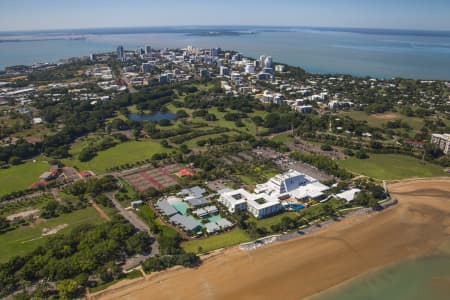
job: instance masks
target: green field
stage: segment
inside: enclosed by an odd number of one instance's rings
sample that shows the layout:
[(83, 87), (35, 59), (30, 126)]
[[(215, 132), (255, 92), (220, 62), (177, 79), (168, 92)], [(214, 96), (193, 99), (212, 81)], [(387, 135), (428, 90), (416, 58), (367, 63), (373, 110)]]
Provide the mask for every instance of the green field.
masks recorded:
[[(385, 124), (390, 120), (381, 118), (374, 115), (369, 115), (365, 112), (361, 111), (352, 111), (348, 112), (342, 112), (341, 115), (348, 116), (355, 120), (360, 121), (367, 121), (369, 126), (381, 128), (383, 124)], [(397, 113), (393, 113), (385, 113), (395, 116), (391, 120), (400, 120), (406, 123), (410, 126), (415, 130), (420, 130), (423, 126), (424, 123), (422, 118), (414, 117), (410, 117)]]
[(44, 196), (34, 197), (30, 199), (26, 199), (19, 201), (2, 203), (0, 211), (0, 216), (6, 217), (10, 215), (34, 209), (40, 209), (49, 203), (49, 201), (54, 201), (54, 197), (49, 195)]
[(272, 136), (274, 137), (270, 139), (276, 142), (287, 143), (292, 142), (294, 141), (294, 137), (293, 139), (291, 132), (287, 132), (289, 133), (276, 134), (278, 135)]
[(231, 246), (250, 241), (250, 237), (248, 236), (246, 232), (240, 229), (234, 229), (232, 231), (200, 240), (195, 240), (182, 243), (181, 246), (186, 252), (197, 253), (199, 252), (199, 247), (203, 248), (201, 252), (206, 252), (222, 248)]
[(297, 216), (299, 214), (296, 212), (285, 212), (274, 216), (262, 219), (256, 219), (252, 217), (251, 218), (250, 220), (256, 222), (258, 228), (266, 228), (267, 230), (271, 230), (271, 226), (273, 225), (280, 224), (282, 218), (287, 217), (293, 218)]
[(227, 135), (230, 137), (232, 137), (238, 135), (236, 132), (224, 132), (226, 133), (213, 134), (201, 136), (190, 140), (184, 143), (190, 148), (199, 148), (199, 146), (197, 144), (198, 141), (202, 140), (206, 140), (210, 138), (217, 138), (221, 136), (223, 134)]
[(94, 208), (89, 207), (84, 209), (78, 210), (71, 213), (59, 216), (59, 217), (47, 220), (39, 220), (38, 223), (30, 226), (24, 226), (9, 232), (0, 235), (0, 263), (6, 261), (10, 258), (16, 255), (24, 255), (36, 248), (38, 246), (43, 244), (48, 237), (43, 237), (41, 236), (43, 228), (53, 228), (56, 226), (63, 224), (67, 224), (68, 226), (57, 233), (68, 232), (77, 225), (89, 223), (90, 224), (97, 224), (104, 221), (98, 214)]
[[(232, 130), (236, 130), (241, 132), (245, 132), (253, 134), (256, 134), (256, 126), (250, 118), (256, 116), (260, 116), (263, 118), (266, 116), (267, 112), (263, 111), (255, 111), (248, 114), (249, 118), (241, 119), (245, 126), (243, 127), (237, 127), (234, 121), (229, 121), (225, 120), (224, 115), (231, 112), (235, 113), (239, 111), (229, 109), (225, 112), (221, 112), (216, 108), (209, 108), (208, 112), (213, 114), (217, 117), (217, 121), (206, 121), (201, 117), (190, 118), (194, 122), (203, 123), (207, 123), (211, 127), (221, 127), (228, 128)], [(177, 110), (183, 110), (187, 112), (191, 117), (194, 110), (186, 108), (177, 108), (171, 104), (167, 105), (167, 107), (172, 113), (176, 113)], [(260, 127), (260, 131), (262, 130)]]
[(363, 175), (382, 180), (395, 180), (416, 177), (429, 177), (444, 176), (449, 175), (444, 172), (442, 167), (440, 166), (428, 163), (424, 163), (420, 160), (409, 156), (393, 154), (370, 154), (370, 158), (362, 160), (354, 158), (346, 159), (348, 160), (338, 161), (339, 165), (354, 173)]
[(96, 156), (91, 161), (85, 162), (81, 162), (77, 159), (69, 160), (64, 160), (64, 163), (73, 166), (75, 166), (81, 170), (91, 170), (97, 173), (104, 173), (108, 168), (134, 162), (140, 161), (151, 158), (153, 154), (171, 151), (171, 149), (164, 148), (156, 141), (145, 140), (141, 141), (131, 141), (120, 144), (107, 150), (98, 152)]
[(32, 183), (39, 181), (39, 177), (43, 172), (48, 171), (50, 167), (47, 162), (42, 161), (38, 161), (34, 164), (31, 160), (27, 162), (16, 166), (12, 166), (7, 169), (0, 169), (0, 196), (7, 194), (11, 192), (25, 189), (30, 187)]

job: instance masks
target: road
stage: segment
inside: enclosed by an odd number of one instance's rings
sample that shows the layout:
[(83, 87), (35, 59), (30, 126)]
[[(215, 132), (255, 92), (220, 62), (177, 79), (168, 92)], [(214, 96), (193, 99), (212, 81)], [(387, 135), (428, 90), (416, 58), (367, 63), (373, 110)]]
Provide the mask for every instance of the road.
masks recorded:
[(143, 261), (149, 257), (155, 256), (155, 255), (159, 254), (159, 245), (156, 238), (150, 230), (150, 229), (133, 211), (129, 211), (124, 208), (115, 197), (115, 193), (104, 193), (112, 202), (121, 215), (127, 220), (138, 230), (147, 232), (154, 241), (151, 246), (151, 253), (148, 255), (140, 255), (136, 257), (128, 259), (125, 264), (124, 269), (129, 269), (137, 266)]

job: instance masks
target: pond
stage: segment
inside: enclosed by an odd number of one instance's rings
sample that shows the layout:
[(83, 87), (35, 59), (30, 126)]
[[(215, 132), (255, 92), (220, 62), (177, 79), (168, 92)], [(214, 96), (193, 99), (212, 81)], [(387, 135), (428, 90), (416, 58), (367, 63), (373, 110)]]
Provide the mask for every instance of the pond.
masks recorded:
[(177, 117), (176, 116), (175, 114), (169, 112), (165, 113), (159, 112), (154, 112), (156, 113), (145, 114), (129, 113), (128, 118), (132, 120), (144, 122), (147, 121), (151, 121), (158, 122), (163, 119), (173, 120)]

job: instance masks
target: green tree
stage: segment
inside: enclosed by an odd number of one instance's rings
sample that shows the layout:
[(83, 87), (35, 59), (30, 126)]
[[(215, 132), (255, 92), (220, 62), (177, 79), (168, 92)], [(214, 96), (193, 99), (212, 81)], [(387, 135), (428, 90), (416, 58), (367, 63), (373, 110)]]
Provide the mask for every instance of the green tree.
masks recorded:
[(62, 299), (70, 299), (74, 297), (79, 285), (78, 282), (72, 279), (66, 279), (64, 280), (59, 281), (56, 283), (56, 287), (61, 298)]

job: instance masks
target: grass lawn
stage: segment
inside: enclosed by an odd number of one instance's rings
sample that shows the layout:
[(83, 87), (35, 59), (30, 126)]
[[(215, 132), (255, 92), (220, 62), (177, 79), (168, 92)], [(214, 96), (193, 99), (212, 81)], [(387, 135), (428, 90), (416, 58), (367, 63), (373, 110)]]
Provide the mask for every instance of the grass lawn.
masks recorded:
[(39, 181), (39, 177), (43, 172), (48, 171), (50, 167), (47, 162), (38, 160), (36, 163), (29, 161), (17, 166), (12, 166), (7, 169), (0, 169), (0, 196), (7, 194), (11, 192), (29, 188), (32, 183)]
[(203, 248), (201, 252), (206, 252), (222, 248), (231, 246), (242, 243), (247, 242), (251, 240), (247, 233), (240, 229), (234, 229), (232, 231), (218, 235), (212, 236), (205, 239), (199, 240), (195, 240), (182, 243), (181, 246), (186, 252), (198, 253), (199, 247)]
[(141, 141), (129, 141), (116, 146), (107, 150), (98, 152), (96, 156), (91, 161), (85, 162), (81, 162), (77, 159), (69, 160), (64, 160), (64, 163), (77, 167), (81, 170), (91, 170), (97, 173), (104, 173), (107, 169), (112, 167), (144, 160), (152, 157), (153, 154), (171, 151), (171, 149), (163, 148), (158, 142), (147, 140)]
[[(381, 128), (384, 123), (385, 125), (390, 119), (384, 119), (375, 115), (369, 115), (362, 111), (352, 111), (348, 112), (342, 112), (341, 115), (348, 116), (355, 120), (362, 121), (367, 121), (369, 125), (373, 127), (377, 127)], [(410, 117), (397, 113), (388, 112), (386, 115), (391, 115), (394, 117), (390, 120), (401, 120), (411, 126), (415, 130), (420, 130), (424, 125), (423, 119), (415, 117)]]
[(342, 161), (338, 161), (339, 165), (354, 173), (360, 174), (383, 180), (394, 180), (415, 177), (426, 177), (445, 176), (447, 175), (440, 166), (428, 163), (424, 163), (420, 160), (409, 156), (393, 154), (370, 154), (370, 158), (363, 160), (352, 158)]
[[(192, 122), (206, 123), (212, 127), (221, 127), (228, 128), (232, 130), (237, 130), (241, 132), (245, 132), (253, 134), (256, 134), (256, 126), (250, 118), (256, 116), (261, 116), (263, 119), (268, 113), (264, 111), (255, 111), (248, 114), (249, 118), (242, 119), (242, 122), (246, 125), (243, 127), (237, 127), (234, 121), (225, 121), (224, 115), (228, 113), (235, 113), (239, 111), (229, 109), (225, 112), (221, 112), (216, 108), (210, 108), (207, 112), (214, 114), (218, 120), (214, 121), (205, 121), (202, 117), (198, 117), (192, 118)], [(171, 104), (166, 105), (170, 112), (175, 113), (179, 110), (183, 110), (187, 112), (191, 117), (194, 110), (186, 108), (178, 108)], [(264, 129), (260, 128), (260, 132)]]
[(287, 143), (295, 141), (293, 140), (295, 139), (291, 136), (291, 132), (287, 133), (284, 133), (275, 135), (275, 136), (271, 139), (276, 142)]
[(50, 201), (54, 200), (54, 196), (42, 196), (20, 201), (14, 202), (5, 203), (1, 205), (0, 216), (6, 217), (10, 215), (30, 210), (36, 209), (40, 209), (46, 205)]
[(38, 246), (43, 244), (50, 236), (44, 237), (41, 236), (43, 228), (53, 228), (56, 226), (63, 224), (67, 224), (67, 227), (58, 232), (58, 234), (68, 232), (76, 226), (82, 224), (98, 224), (104, 222), (93, 207), (89, 207), (84, 209), (78, 210), (71, 213), (62, 215), (56, 218), (45, 220), (39, 220), (38, 223), (33, 225), (20, 227), (14, 230), (0, 235), (0, 263), (7, 261), (10, 258), (16, 255), (24, 255), (36, 248)]
[(197, 142), (201, 140), (206, 140), (210, 138), (217, 138), (223, 135), (224, 134), (230, 137), (236, 136), (239, 134), (235, 132), (230, 131), (232, 132), (227, 132), (223, 133), (206, 135), (195, 138), (188, 141), (183, 144), (185, 144), (190, 148), (201, 148), (201, 147), (197, 145)]
[(298, 215), (297, 212), (285, 212), (274, 216), (258, 220), (258, 219), (251, 217), (251, 219), (249, 220), (256, 222), (258, 228), (265, 228), (270, 231), (272, 225), (280, 224), (282, 218), (287, 217), (293, 218)]

